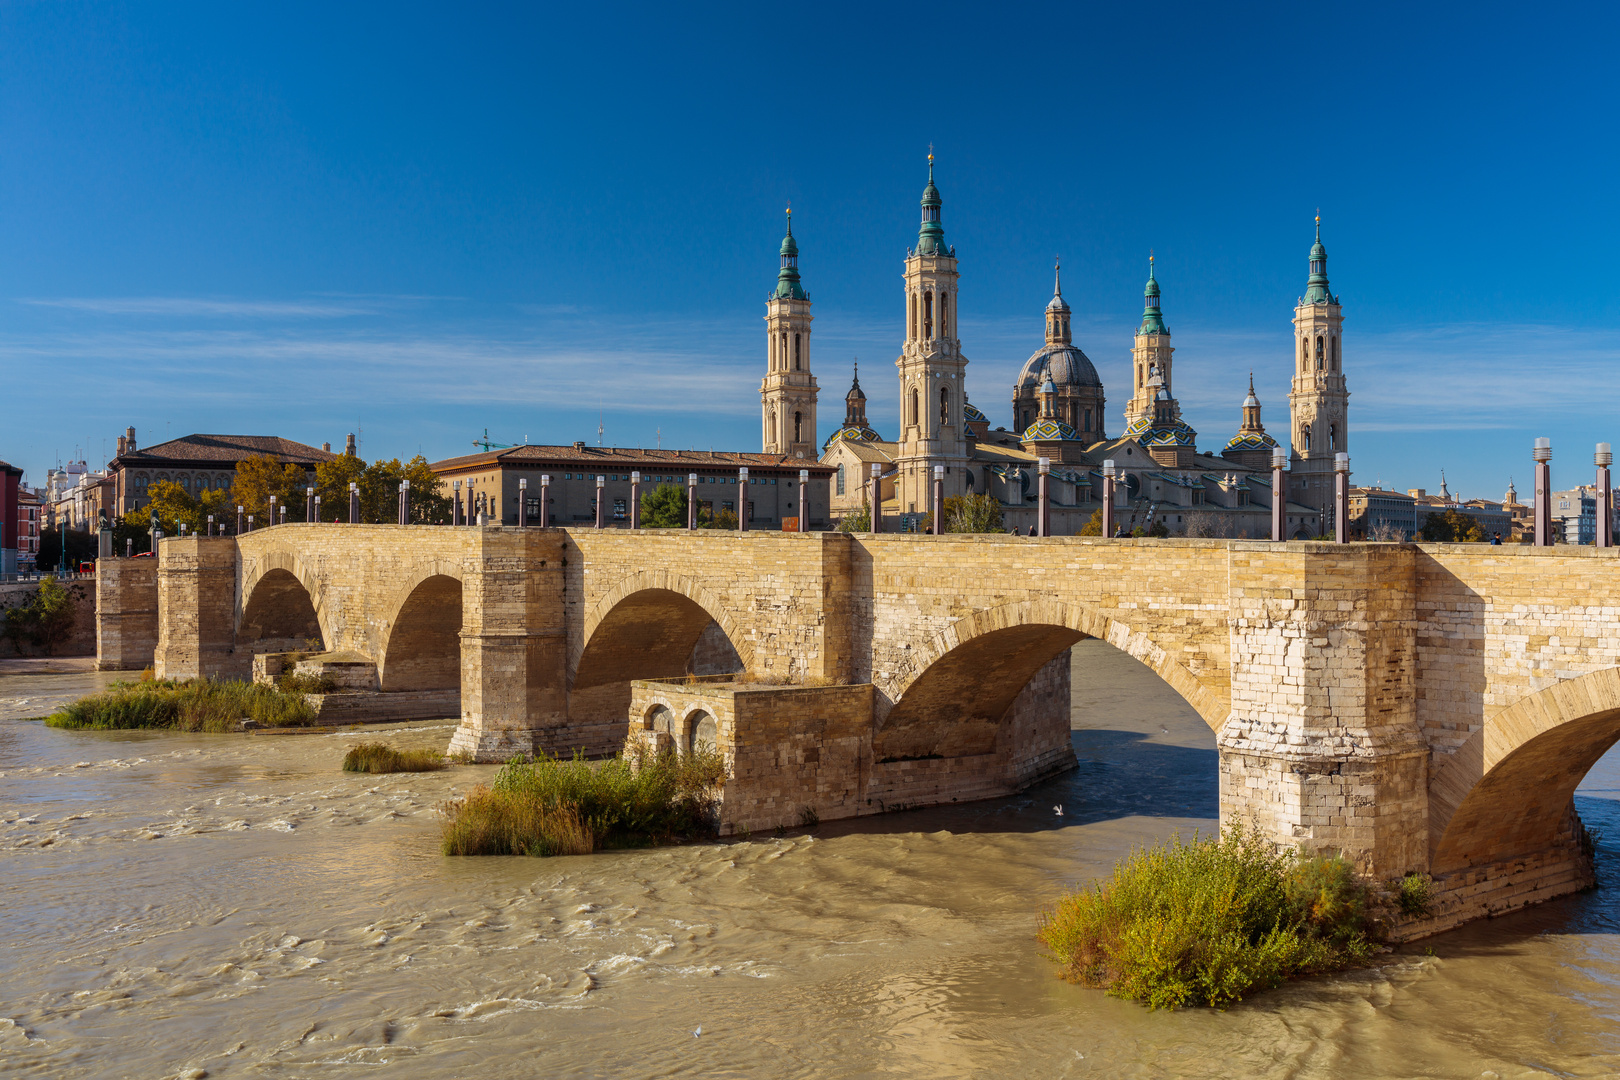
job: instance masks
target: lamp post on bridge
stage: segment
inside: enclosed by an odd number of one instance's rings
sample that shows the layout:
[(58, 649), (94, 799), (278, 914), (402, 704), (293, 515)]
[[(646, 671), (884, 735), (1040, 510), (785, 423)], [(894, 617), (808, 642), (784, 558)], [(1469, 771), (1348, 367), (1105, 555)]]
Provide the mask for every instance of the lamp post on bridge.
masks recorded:
[(549, 505), (549, 489), (552, 477), (548, 474), (542, 474), (540, 478), (541, 489), (540, 506), (541, 528), (549, 527), (550, 522)]
[(458, 526), (462, 524), (462, 517), (461, 492), (462, 482), (458, 479), (453, 482), (452, 526)]
[(1614, 547), (1614, 516), (1613, 493), (1610, 472), (1613, 456), (1610, 443), (1597, 443), (1595, 461), (1597, 468), (1597, 516), (1596, 547)]
[(1335, 483), (1334, 509), (1335, 515), (1335, 542), (1341, 544), (1349, 543), (1348, 529), (1349, 487), (1349, 458), (1347, 452), (1336, 452), (1334, 461)]
[(212, 538), (215, 534), (215, 516), (211, 514), (207, 516), (207, 535)]
[(747, 532), (748, 504), (748, 494), (747, 487), (749, 483), (748, 469), (740, 466), (738, 482), (740, 491), (737, 502), (738, 532)]
[(317, 494), (313, 500), (314, 512), (313, 521), (317, 523), (321, 522), (321, 497)]
[(688, 496), (687, 530), (693, 530), (697, 529), (697, 500), (696, 489), (699, 476), (695, 473), (689, 473), (687, 478)]
[(1050, 458), (1041, 456), (1037, 461), (1038, 473), (1038, 507), (1037, 536), (1050, 537), (1050, 511), (1049, 488)]
[(240, 504), (236, 508), (236, 534), (241, 535), (244, 530), (244, 506)]
[(399, 502), (398, 509), (398, 524), (403, 525), (409, 524), (409, 489), (410, 485), (408, 479), (402, 479), (399, 486), (398, 493)]
[(641, 475), (640, 470), (632, 470), (631, 475), (631, 488), (629, 516), (631, 530), (639, 529), (639, 510)]
[(1102, 522), (1101, 532), (1104, 538), (1113, 538), (1115, 530), (1115, 510), (1117, 465), (1113, 459), (1108, 459), (1103, 462), (1102, 471), (1103, 485)]
[(1284, 451), (1277, 449), (1272, 453), (1272, 494), (1271, 539), (1275, 542), (1285, 541), (1286, 511), (1285, 472), (1288, 459)]
[(882, 532), (881, 509), (881, 464), (873, 463), (870, 469), (870, 501), (871, 505), (870, 520), (871, 532), (878, 533)]
[(520, 528), (527, 527), (528, 523), (527, 510), (527, 499), (528, 479), (519, 477), (519, 495), (518, 524)]
[(1551, 457), (1550, 440), (1544, 437), (1535, 439), (1533, 450), (1533, 458), (1535, 462), (1535, 546), (1552, 546), (1554, 542), (1551, 521), (1550, 461)]
[(351, 481), (349, 485), (349, 524), (355, 524), (359, 523), (360, 511), (358, 482)]
[(598, 474), (595, 478), (596, 491), (595, 514), (595, 528), (600, 529), (604, 528), (604, 500), (605, 476)]
[(272, 527), (276, 522), (277, 496), (271, 495), (268, 500), (268, 519)]
[(279, 513), (279, 524), (286, 525), (287, 507), (284, 502), (277, 505), (277, 509)]
[(943, 512), (943, 504), (944, 500), (943, 491), (944, 465), (934, 465), (933, 470), (932, 516), (933, 524), (932, 531), (934, 535), (942, 535), (944, 531)]
[(471, 526), (476, 524), (476, 510), (474, 490), (475, 484), (474, 480), (470, 478), (467, 481), (467, 495), (466, 518), (464, 524)]
[(799, 474), (799, 531), (804, 532), (809, 531), (809, 469), (800, 469)]
[(306, 522), (313, 522), (318, 521), (317, 510), (317, 500), (315, 494), (315, 488), (312, 486), (306, 486)]

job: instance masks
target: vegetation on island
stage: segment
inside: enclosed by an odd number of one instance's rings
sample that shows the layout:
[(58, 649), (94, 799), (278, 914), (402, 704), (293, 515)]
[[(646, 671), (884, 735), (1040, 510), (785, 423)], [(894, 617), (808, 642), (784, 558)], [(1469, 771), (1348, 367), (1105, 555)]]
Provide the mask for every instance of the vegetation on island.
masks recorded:
[(519, 855), (542, 856), (585, 854), (604, 849), (635, 847), (715, 835), (716, 792), (724, 777), (724, 763), (718, 751), (703, 746), (687, 754), (664, 753), (590, 761), (577, 754), (571, 760), (548, 757), (510, 762), (500, 769), (491, 785), (474, 787), (464, 798), (443, 804), (442, 850), (445, 855)]
[(249, 719), (264, 727), (308, 726), (314, 723), (317, 713), (301, 693), (290, 693), (274, 687), (232, 680), (201, 679), (158, 679), (114, 683), (107, 690), (64, 705), (45, 719), (48, 726), (67, 729), (159, 729), (220, 733), (240, 730), (242, 720)]
[(41, 579), (38, 589), (25, 599), (4, 609), (3, 634), (19, 655), (26, 655), (25, 644), (36, 648), (49, 655), (72, 636), (76, 620), (75, 601), (84, 597), (85, 591), (82, 585), (65, 586), (53, 576), (47, 575)]
[(358, 744), (349, 750), (342, 762), (342, 771), (378, 774), (387, 773), (436, 771), (446, 768), (448, 764), (443, 755), (437, 751), (425, 748), (401, 750), (381, 741)]
[(1342, 857), (1301, 857), (1290, 851), (1279, 852), (1257, 831), (1233, 822), (1217, 837), (1179, 838), (1136, 850), (1117, 864), (1110, 879), (1064, 897), (1044, 914), (1038, 936), (1067, 979), (1156, 1009), (1203, 1005), (1223, 1009), (1254, 991), (1276, 987), (1288, 979), (1365, 965), (1375, 950), (1367, 932), (1367, 889)]

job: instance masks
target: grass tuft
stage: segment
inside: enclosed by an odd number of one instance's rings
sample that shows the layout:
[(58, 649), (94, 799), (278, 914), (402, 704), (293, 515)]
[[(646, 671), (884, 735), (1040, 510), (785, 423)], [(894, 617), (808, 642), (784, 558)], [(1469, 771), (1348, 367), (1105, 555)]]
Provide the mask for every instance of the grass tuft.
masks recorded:
[(335, 691), (337, 684), (334, 678), (327, 674), (305, 674), (288, 671), (275, 680), (277, 688), (285, 692), (294, 693), (326, 694)]
[(427, 748), (402, 750), (383, 742), (359, 743), (349, 750), (342, 761), (342, 769), (348, 772), (375, 773), (424, 772), (441, 770), (447, 767), (446, 759), (438, 752)]
[(547, 855), (582, 854), (606, 848), (638, 847), (683, 838), (715, 835), (716, 788), (724, 778), (724, 763), (718, 751), (701, 749), (685, 756), (669, 753), (591, 762), (578, 755), (571, 759), (544, 757), (535, 761), (514, 761), (500, 768), (491, 786), (474, 788), (466, 797), (440, 806), (444, 818), (442, 849), (446, 855)]
[(271, 687), (244, 682), (207, 679), (170, 680), (144, 678), (139, 683), (116, 682), (106, 690), (65, 705), (45, 719), (48, 726), (67, 729), (122, 729), (145, 728), (219, 733), (239, 730), (241, 719), (251, 719), (266, 727), (307, 726), (313, 723), (317, 713), (301, 694), (290, 694)]
[(1404, 914), (1416, 917), (1425, 917), (1430, 913), (1431, 903), (1431, 895), (1428, 878), (1424, 874), (1414, 872), (1404, 876), (1399, 887), (1398, 906)]
[(1234, 822), (1217, 838), (1180, 839), (1137, 850), (1117, 864), (1112, 877), (1088, 890), (1066, 896), (1044, 915), (1038, 936), (1069, 980), (1158, 1008), (1206, 1005), (1223, 1009), (1254, 990), (1276, 987), (1285, 979), (1343, 969), (1368, 962), (1374, 949), (1366, 934), (1366, 889), (1342, 857), (1299, 858), (1291, 852), (1277, 852), (1261, 834)]

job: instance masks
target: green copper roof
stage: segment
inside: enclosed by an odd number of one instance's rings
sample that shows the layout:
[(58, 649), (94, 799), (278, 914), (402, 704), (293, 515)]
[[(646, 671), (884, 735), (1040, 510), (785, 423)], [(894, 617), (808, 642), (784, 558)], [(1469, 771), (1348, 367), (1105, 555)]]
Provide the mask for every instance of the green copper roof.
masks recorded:
[(808, 294), (802, 286), (797, 265), (798, 248), (791, 231), (791, 209), (787, 213), (787, 232), (780, 249), (781, 263), (777, 285), (773, 294), (775, 298), (785, 299), (808, 300)]
[(949, 255), (949, 250), (944, 243), (940, 212), (942, 201), (933, 179), (933, 154), (929, 154), (929, 180), (922, 197), (922, 219), (916, 252), (919, 255)]
[(1310, 274), (1304, 299), (1310, 303), (1327, 303), (1335, 301), (1329, 290), (1329, 282), (1326, 270), (1327, 254), (1320, 237), (1320, 214), (1316, 219), (1316, 239), (1310, 253)]
[(1169, 334), (1160, 312), (1160, 289), (1155, 277), (1153, 257), (1150, 253), (1150, 274), (1144, 290), (1144, 309), (1142, 323), (1138, 331), (1138, 335), (1161, 334)]

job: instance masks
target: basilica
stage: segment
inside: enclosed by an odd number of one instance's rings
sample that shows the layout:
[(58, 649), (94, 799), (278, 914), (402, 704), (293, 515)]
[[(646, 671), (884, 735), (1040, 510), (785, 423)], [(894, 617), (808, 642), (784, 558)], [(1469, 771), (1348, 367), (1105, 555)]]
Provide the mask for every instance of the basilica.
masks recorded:
[[(1202, 537), (1269, 538), (1276, 439), (1265, 430), (1251, 374), (1237, 430), (1217, 454), (1201, 450), (1174, 394), (1174, 351), (1151, 256), (1142, 315), (1132, 346), (1132, 390), (1118, 435), (1108, 435), (1105, 392), (1095, 366), (1074, 340), (1058, 267), (1044, 315), (1044, 341), (1024, 364), (1012, 389), (1011, 428), (996, 426), (968, 398), (964, 381), (968, 362), (958, 336), (958, 261), (945, 237), (931, 154), (918, 236), (904, 263), (905, 331), (898, 358), (899, 428), (891, 439), (871, 427), (857, 369), (845, 399), (845, 420), (819, 448), (820, 463), (833, 469), (830, 509), (834, 518), (861, 513), (870, 504), (871, 478), (877, 476), (882, 530), (915, 531), (931, 508), (934, 470), (942, 469), (946, 497), (986, 493), (1000, 501), (1004, 526), (1024, 533), (1036, 522), (1038, 463), (1048, 461), (1052, 535), (1076, 534), (1098, 519), (1105, 462), (1116, 468), (1116, 518), (1123, 531)], [(1347, 392), (1341, 364), (1342, 307), (1329, 289), (1319, 217), (1306, 291), (1296, 305), (1289, 464), (1285, 475), (1286, 527), (1289, 538), (1310, 538), (1331, 530), (1334, 456), (1347, 450)], [(817, 385), (810, 366), (811, 302), (801, 280), (790, 215), (776, 288), (767, 302), (767, 373), (761, 385), (763, 451), (792, 458), (815, 459)]]

